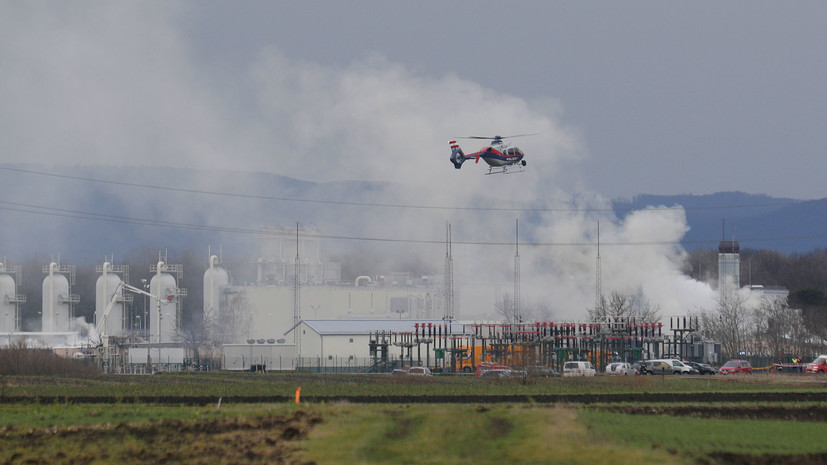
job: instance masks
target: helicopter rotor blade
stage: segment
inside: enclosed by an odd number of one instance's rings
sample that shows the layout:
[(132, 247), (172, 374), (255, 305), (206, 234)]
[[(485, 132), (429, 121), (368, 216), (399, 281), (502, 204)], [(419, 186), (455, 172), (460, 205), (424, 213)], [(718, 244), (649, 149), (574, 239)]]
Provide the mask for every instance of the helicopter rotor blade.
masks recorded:
[(529, 136), (537, 135), (540, 133), (531, 133), (527, 134), (523, 134), (504, 136), (496, 136), (501, 139), (510, 138), (522, 137)]
[(528, 134), (521, 134), (505, 136), (499, 136), (499, 135), (491, 137), (487, 136), (469, 136), (455, 137), (458, 139), (471, 139), (494, 140), (500, 140), (508, 138), (531, 136), (539, 134), (540, 133), (530, 133)]

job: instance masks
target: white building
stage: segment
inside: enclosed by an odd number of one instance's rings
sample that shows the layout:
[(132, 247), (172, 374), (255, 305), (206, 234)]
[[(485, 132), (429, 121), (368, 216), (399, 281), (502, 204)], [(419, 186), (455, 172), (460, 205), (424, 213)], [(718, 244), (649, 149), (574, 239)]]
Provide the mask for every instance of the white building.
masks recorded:
[[(417, 325), (429, 324), (433, 326), (444, 325), (443, 334), (462, 335), (465, 329), (464, 325), (456, 322), (449, 325), (442, 320), (303, 320), (296, 328), (298, 335), (300, 359), (303, 369), (352, 367), (366, 367), (371, 365), (373, 356), (370, 351), (370, 343), (371, 335), (380, 332), (390, 335), (411, 334), (408, 340), (415, 338)], [(436, 343), (420, 344), (412, 359), (436, 361)], [(389, 358), (399, 360), (409, 359), (405, 348), (401, 345), (394, 345), (393, 342), (403, 341), (404, 337), (388, 341)]]
[[(394, 320), (407, 319), (423, 321), (442, 317), (442, 303), (444, 296), (441, 289), (434, 286), (397, 286), (359, 285), (320, 286), (300, 286), (300, 306), (299, 319), (310, 320), (332, 319), (341, 320)], [(294, 288), (290, 286), (228, 286), (223, 288), (220, 304), (220, 312), (229, 328), (227, 332), (233, 335), (229, 342), (239, 343), (251, 339), (282, 339), (294, 324)]]

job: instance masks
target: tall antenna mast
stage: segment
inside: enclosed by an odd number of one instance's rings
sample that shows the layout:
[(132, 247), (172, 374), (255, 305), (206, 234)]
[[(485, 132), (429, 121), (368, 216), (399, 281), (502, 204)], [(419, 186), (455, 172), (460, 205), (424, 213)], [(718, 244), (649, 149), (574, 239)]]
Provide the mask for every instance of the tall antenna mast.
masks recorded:
[(518, 218), (515, 222), (515, 246), (514, 269), (514, 278), (513, 301), (513, 312), (516, 322), (521, 322), (522, 320), (520, 305), (520, 275), (519, 242), (519, 235)]
[(597, 226), (597, 247), (596, 270), (596, 294), (595, 311), (599, 314), (600, 307), (602, 303), (602, 280), (601, 269), (600, 246), (600, 235), (599, 220)]
[(454, 320), (454, 288), (453, 265), (451, 246), (451, 224), (448, 222), (446, 230), (446, 251), (444, 277), (445, 299), (444, 319), (450, 322)]
[(300, 356), (299, 333), (300, 329), (298, 327), (301, 318), (300, 305), (300, 272), (301, 268), (299, 250), (299, 222), (296, 222), (296, 255), (294, 265), (293, 307), (293, 328), (294, 342), (296, 350), (296, 358), (298, 359)]

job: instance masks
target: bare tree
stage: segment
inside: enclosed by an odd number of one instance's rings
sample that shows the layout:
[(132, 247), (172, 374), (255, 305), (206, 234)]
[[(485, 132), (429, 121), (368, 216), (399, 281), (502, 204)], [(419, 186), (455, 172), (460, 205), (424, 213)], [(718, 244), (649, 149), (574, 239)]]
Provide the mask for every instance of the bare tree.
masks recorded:
[(524, 321), (543, 321), (552, 320), (554, 313), (552, 307), (548, 302), (540, 300), (535, 300), (522, 305), (521, 313)]
[(607, 298), (601, 294), (597, 307), (587, 309), (587, 315), (591, 321), (605, 321), (612, 319), (625, 318), (648, 322), (653, 321), (658, 321), (660, 318), (660, 307), (656, 305), (652, 305), (648, 300), (644, 300), (640, 294), (638, 296), (623, 294), (615, 291)]
[(195, 366), (200, 366), (202, 361), (202, 357), (210, 358), (211, 341), (212, 339), (209, 326), (207, 322), (200, 318), (200, 313), (196, 316), (192, 316), (187, 322), (182, 322), (176, 326), (175, 331), (177, 337), (183, 344), (187, 354), (187, 358), (192, 361)]
[(217, 344), (221, 344), (235, 342), (239, 342), (243, 335), (249, 333), (251, 326), (251, 317), (250, 304), (245, 291), (241, 288), (237, 288), (227, 287), (222, 300), (221, 311), (219, 315), (207, 315), (207, 320), (211, 329), (212, 337)]
[(500, 315), (505, 323), (516, 323), (522, 320), (522, 319), (514, 305), (512, 295), (505, 291), (495, 303), (495, 309), (498, 315)]
[(783, 298), (765, 297), (762, 300), (755, 312), (756, 324), (762, 345), (759, 349), (763, 349), (762, 353), (768, 354), (774, 357), (782, 357), (786, 355), (798, 355), (811, 353), (816, 349), (811, 342), (812, 333), (807, 327), (801, 310), (790, 308), (787, 304), (787, 300)]
[(718, 305), (714, 310), (701, 310), (700, 317), (701, 334), (709, 339), (720, 341), (723, 356), (731, 358), (737, 356), (739, 352), (746, 349), (745, 345), (749, 332), (752, 316), (743, 299), (739, 294), (731, 292), (722, 292), (719, 298)]

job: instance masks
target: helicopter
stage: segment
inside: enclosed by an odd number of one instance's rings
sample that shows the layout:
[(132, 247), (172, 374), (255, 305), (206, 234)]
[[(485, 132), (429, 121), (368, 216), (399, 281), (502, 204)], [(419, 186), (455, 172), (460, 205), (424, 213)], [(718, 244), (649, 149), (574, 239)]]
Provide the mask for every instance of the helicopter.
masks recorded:
[(449, 143), (452, 150), (450, 160), (454, 165), (456, 169), (460, 169), (462, 165), (465, 161), (473, 158), (477, 164), (481, 158), (490, 166), (487, 175), (494, 174), (506, 174), (518, 172), (523, 172), (526, 165), (523, 151), (516, 147), (510, 145), (503, 142), (503, 139), (510, 138), (528, 136), (536, 134), (519, 134), (521, 135), (487, 137), (483, 136), (477, 136), (459, 137), (456, 139), (478, 139), (491, 140), (491, 144), (487, 147), (483, 147), (477, 152), (466, 155), (455, 140), (450, 141)]

